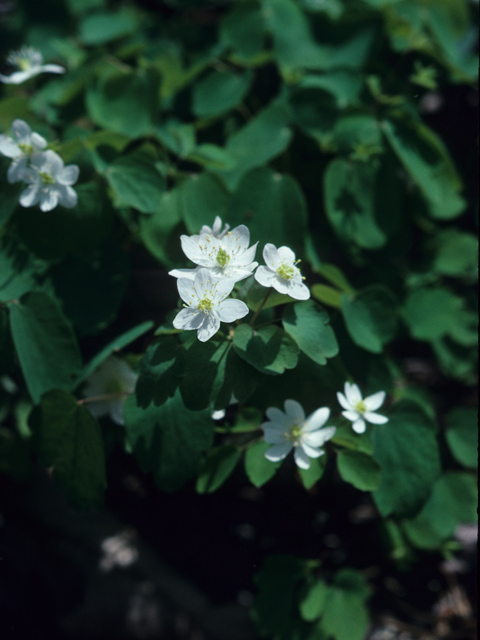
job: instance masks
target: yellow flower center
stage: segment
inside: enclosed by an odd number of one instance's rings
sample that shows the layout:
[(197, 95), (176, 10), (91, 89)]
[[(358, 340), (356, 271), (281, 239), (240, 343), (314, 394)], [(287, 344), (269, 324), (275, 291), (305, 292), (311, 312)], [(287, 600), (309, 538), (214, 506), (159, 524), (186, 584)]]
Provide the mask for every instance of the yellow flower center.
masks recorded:
[(33, 153), (34, 150), (32, 145), (30, 145), (23, 143), (19, 143), (18, 145), (22, 152), (29, 155)]
[(366, 412), (367, 410), (367, 408), (363, 400), (360, 400), (355, 406), (355, 410), (362, 414)]
[(31, 68), (32, 64), (31, 65), (31, 60), (27, 58), (19, 58), (17, 61), (17, 65), (20, 70), (25, 71)]
[(216, 258), (216, 260), (219, 266), (223, 268), (227, 265), (230, 260), (230, 257), (226, 251), (222, 248), (218, 251)]
[(50, 185), (55, 184), (55, 179), (49, 174), (45, 172), (39, 172), (38, 174), (42, 180), (43, 184), (45, 184)]
[(293, 278), (294, 277), (297, 270), (293, 265), (282, 263), (277, 269), (277, 273), (281, 278), (289, 280)]
[(294, 446), (296, 446), (301, 438), (302, 434), (302, 429), (301, 425), (295, 424), (290, 429), (287, 435), (288, 440), (292, 442)]
[(202, 299), (202, 300), (198, 302), (198, 308), (208, 314), (209, 313), (213, 310), (213, 304), (212, 299), (211, 299), (206, 296)]

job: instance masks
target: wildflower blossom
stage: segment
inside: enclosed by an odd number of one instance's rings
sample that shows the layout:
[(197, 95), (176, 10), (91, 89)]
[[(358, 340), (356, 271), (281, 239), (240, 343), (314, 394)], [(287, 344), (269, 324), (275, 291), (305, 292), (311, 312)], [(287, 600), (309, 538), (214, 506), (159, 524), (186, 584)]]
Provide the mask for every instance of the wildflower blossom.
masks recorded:
[(182, 249), (187, 257), (198, 266), (194, 269), (183, 269), (173, 270), (168, 273), (176, 278), (187, 278), (194, 280), (200, 266), (209, 269), (214, 277), (230, 279), (234, 282), (241, 280), (251, 275), (258, 263), (253, 261), (258, 243), (249, 248), (250, 235), (249, 231), (245, 225), (240, 225), (231, 231), (227, 231), (222, 237), (222, 231), (218, 237), (212, 234), (205, 235), (181, 236)]
[(63, 160), (52, 149), (32, 155), (30, 167), (23, 170), (22, 179), (30, 185), (22, 192), (19, 202), (24, 207), (30, 207), (40, 203), (40, 209), (45, 212), (53, 209), (59, 204), (67, 208), (73, 208), (77, 203), (77, 194), (71, 186), (77, 181), (79, 174), (79, 169), (77, 165), (64, 166)]
[(275, 407), (267, 408), (266, 413), (269, 420), (261, 425), (264, 432), (264, 438), (266, 442), (275, 445), (266, 451), (265, 456), (269, 461), (278, 461), (284, 459), (294, 448), (294, 458), (298, 468), (307, 469), (311, 466), (309, 458), (317, 458), (326, 452), (319, 448), (335, 434), (336, 428), (332, 427), (322, 428), (329, 418), (330, 414), (330, 409), (326, 407), (319, 408), (306, 419), (303, 408), (297, 401), (288, 399), (284, 402), (285, 412)]
[(380, 391), (363, 399), (358, 385), (345, 382), (344, 389), (344, 394), (337, 392), (337, 398), (341, 406), (346, 410), (342, 412), (343, 416), (352, 422), (352, 427), (355, 432), (359, 434), (365, 432), (366, 428), (365, 421), (375, 424), (383, 424), (388, 422), (388, 418), (380, 414), (374, 413), (384, 402), (386, 395), (385, 391)]
[(220, 217), (216, 215), (212, 229), (207, 225), (203, 225), (200, 231), (200, 236), (207, 235), (212, 235), (220, 239), (224, 237), (227, 232), (229, 231), (230, 227), (226, 222), (222, 229), (222, 221)]
[(307, 286), (303, 283), (303, 279), (300, 270), (296, 265), (297, 263), (294, 252), (290, 248), (283, 246), (277, 249), (273, 244), (266, 244), (263, 251), (263, 257), (267, 266), (260, 266), (255, 273), (255, 279), (263, 286), (268, 287), (272, 287), (280, 293), (289, 295), (290, 297), (301, 300), (307, 300), (310, 296), (310, 292)]
[(55, 64), (43, 64), (43, 57), (40, 51), (31, 47), (24, 46), (20, 49), (9, 54), (6, 62), (17, 69), (9, 76), (0, 75), (0, 82), (7, 84), (20, 84), (33, 77), (45, 72), (60, 74), (65, 72), (65, 68)]
[[(86, 403), (87, 407), (95, 417), (100, 417), (106, 415), (110, 415), (111, 419), (118, 424), (123, 425), (123, 406), (127, 396), (133, 393), (138, 376), (132, 370), (124, 361), (115, 356), (109, 356), (87, 380), (83, 392), (84, 398), (93, 398), (100, 397), (100, 399)], [(101, 396), (114, 396), (104, 398)]]
[(14, 183), (23, 180), (23, 172), (27, 168), (29, 159), (33, 154), (41, 151), (46, 148), (47, 142), (43, 137), (32, 131), (28, 124), (22, 120), (17, 119), (12, 122), (12, 130), (13, 138), (6, 135), (0, 135), (0, 153), (5, 156), (12, 159), (10, 166), (7, 173), (7, 179), (9, 183)]
[(241, 301), (234, 299), (224, 300), (231, 292), (234, 286), (234, 281), (215, 277), (208, 269), (200, 268), (195, 276), (195, 280), (183, 278), (178, 279), (177, 284), (179, 295), (186, 304), (173, 321), (173, 326), (178, 329), (191, 330), (196, 330), (198, 338), (201, 342), (205, 342), (217, 332), (220, 326), (220, 322), (232, 322), (247, 315), (249, 311), (247, 306)]

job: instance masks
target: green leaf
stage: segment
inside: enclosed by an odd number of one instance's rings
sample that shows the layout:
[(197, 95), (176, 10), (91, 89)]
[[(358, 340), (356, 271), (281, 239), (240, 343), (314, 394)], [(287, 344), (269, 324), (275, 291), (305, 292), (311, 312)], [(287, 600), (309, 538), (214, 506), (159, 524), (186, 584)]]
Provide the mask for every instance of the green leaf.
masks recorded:
[(43, 396), (41, 403), (32, 416), (32, 424), (36, 448), (41, 463), (47, 467), (53, 467), (53, 479), (73, 504), (85, 509), (102, 507), (104, 491), (107, 485), (103, 444), (100, 429), (96, 420), (85, 406), (79, 405), (76, 399), (65, 391), (55, 390)]
[(195, 175), (188, 178), (183, 182), (180, 188), (181, 203), (182, 207), (184, 221), (188, 231), (192, 234), (198, 234), (202, 226), (206, 224), (211, 226), (216, 216), (220, 216), (224, 221), (225, 219), (230, 197), (227, 191), (218, 178), (213, 175), (204, 172), (199, 175)]
[(361, 601), (365, 601), (371, 596), (371, 590), (362, 572), (348, 567), (346, 567), (337, 571), (333, 579), (333, 584), (338, 587), (357, 596)]
[(83, 369), (81, 373), (75, 382), (73, 388), (76, 388), (84, 382), (109, 356), (115, 352), (119, 352), (152, 328), (154, 324), (152, 321), (146, 321), (128, 330), (106, 345)]
[(89, 115), (95, 123), (106, 129), (127, 135), (129, 139), (153, 133), (158, 118), (159, 76), (153, 70), (141, 71), (135, 72), (110, 72), (98, 80), (96, 84), (88, 89), (86, 95), (86, 104)]
[(197, 492), (202, 494), (215, 492), (228, 478), (234, 470), (241, 456), (241, 452), (235, 447), (231, 445), (221, 445), (208, 451), (201, 462), (196, 487)]
[(231, 11), (223, 17), (220, 23), (220, 41), (227, 46), (232, 48), (236, 57), (243, 61), (248, 61), (254, 59), (263, 52), (265, 36), (264, 31), (264, 19), (261, 11), (257, 4), (244, 2), (239, 5), (234, 5)]
[(157, 484), (163, 491), (176, 491), (187, 481), (196, 475), (201, 453), (211, 446), (213, 439), (213, 422), (208, 411), (194, 412), (186, 409), (177, 390), (173, 398), (169, 398), (161, 407), (150, 405), (146, 410), (139, 407), (133, 394), (125, 402), (124, 415), (127, 436), (141, 469), (145, 472), (152, 471)]
[(335, 123), (333, 135), (333, 139), (340, 153), (345, 153), (356, 152), (357, 156), (363, 151), (365, 161), (376, 153), (382, 152), (383, 146), (383, 142), (380, 127), (377, 119), (371, 115), (363, 114), (347, 115), (340, 118)]
[(258, 283), (253, 277), (251, 283), (249, 283), (246, 299), (247, 304), (250, 309), (254, 311), (259, 309), (268, 294), (268, 298), (262, 308), (265, 309), (271, 308), (279, 305), (294, 301), (294, 299), (287, 295), (278, 292), (272, 288), (270, 289), (266, 288)]
[(164, 145), (172, 152), (181, 157), (186, 156), (193, 151), (196, 145), (196, 135), (194, 125), (179, 122), (173, 118), (162, 123), (156, 130), (157, 136)]
[(175, 255), (174, 248), (178, 248), (180, 253), (180, 245), (178, 229), (177, 227), (181, 220), (181, 194), (178, 188), (162, 194), (157, 208), (156, 212), (151, 215), (141, 216), (139, 221), (140, 231), (140, 236), (146, 248), (158, 259), (170, 266), (172, 263), (172, 255)]
[(308, 622), (312, 622), (320, 617), (324, 611), (328, 590), (327, 584), (321, 579), (318, 579), (308, 586), (300, 602), (299, 609), (303, 619)]
[(34, 402), (38, 403), (42, 394), (53, 389), (71, 389), (81, 369), (81, 357), (77, 341), (71, 325), (65, 317), (57, 303), (45, 292), (38, 291), (24, 294), (18, 303), (10, 306), (10, 321), (12, 337), (29, 392)]
[(149, 347), (140, 361), (138, 367), (139, 377), (136, 386), (135, 391), (138, 407), (147, 408), (152, 401), (156, 406), (160, 406), (175, 394), (183, 368), (184, 358), (184, 350), (173, 335), (161, 335), (154, 344)]
[(233, 343), (236, 353), (243, 359), (262, 373), (273, 375), (281, 374), (287, 369), (294, 369), (297, 363), (299, 350), (297, 345), (286, 332), (274, 326), (265, 327), (256, 331), (246, 324), (241, 324), (236, 328), (233, 338)]
[(282, 461), (273, 462), (265, 458), (265, 452), (272, 446), (268, 443), (261, 441), (250, 446), (245, 453), (245, 470), (248, 477), (254, 486), (261, 487), (273, 477), (281, 465)]
[(310, 465), (308, 469), (298, 468), (298, 472), (305, 488), (308, 490), (318, 482), (324, 474), (327, 462), (327, 455), (323, 455), (318, 458), (310, 459)]
[(304, 195), (297, 181), (291, 175), (283, 176), (266, 167), (251, 170), (241, 181), (231, 200), (228, 217), (228, 222), (234, 227), (244, 223), (250, 231), (252, 239), (259, 242), (261, 246), (267, 243), (271, 243), (278, 247), (286, 244), (296, 252), (302, 252), (303, 248), (307, 222), (307, 208)]
[(319, 301), (327, 305), (337, 308), (341, 308), (341, 302), (342, 294), (337, 290), (329, 286), (320, 284), (314, 284), (311, 289), (312, 296)]
[(28, 445), (19, 435), (12, 430), (0, 427), (0, 472), (8, 474), (17, 481), (24, 481), (28, 479), (31, 473), (32, 467), (31, 453)]
[(85, 17), (81, 22), (79, 26), (79, 35), (85, 45), (100, 45), (126, 36), (136, 31), (138, 27), (138, 22), (136, 18), (136, 12), (126, 10), (118, 12), (96, 12)]
[(327, 358), (331, 358), (337, 355), (339, 350), (333, 329), (329, 325), (330, 319), (328, 313), (310, 300), (286, 306), (282, 318), (284, 328), (295, 341), (301, 350), (316, 363), (323, 365), (327, 363)]
[(478, 464), (478, 435), (477, 412), (475, 408), (471, 407), (458, 407), (450, 411), (447, 417), (447, 429), (445, 435), (447, 442), (452, 453), (457, 462), (468, 468), (476, 468)]
[(463, 184), (443, 143), (433, 131), (419, 122), (411, 123), (384, 121), (381, 126), (388, 141), (411, 178), (416, 184), (427, 202), (431, 216), (440, 219), (448, 219), (459, 215), (464, 209), (466, 204), (463, 198), (459, 195)]
[(346, 293), (352, 293), (356, 292), (343, 273), (336, 265), (324, 263), (318, 268), (318, 273), (324, 278), (337, 287), (342, 291)]
[(435, 240), (434, 243), (436, 250), (436, 254), (433, 263), (433, 270), (437, 273), (448, 276), (469, 276), (475, 279), (478, 275), (478, 238), (472, 234), (464, 232), (454, 228), (444, 230)]
[(373, 453), (373, 447), (368, 433), (360, 434), (353, 432), (350, 421), (348, 424), (340, 424), (331, 440), (331, 442), (351, 450), (361, 452), (365, 454), (369, 457), (371, 457)]
[(376, 425), (373, 434), (374, 456), (382, 468), (380, 488), (373, 493), (374, 501), (383, 517), (393, 514), (399, 517), (410, 517), (416, 514), (428, 498), (433, 484), (440, 473), (439, 449), (435, 434), (435, 426), (418, 405), (406, 400), (401, 400), (392, 407), (389, 416), (389, 422), (383, 425)]
[(292, 132), (288, 125), (290, 121), (290, 110), (287, 104), (280, 100), (275, 100), (260, 112), (243, 127), (228, 138), (225, 150), (236, 159), (236, 167), (229, 171), (217, 171), (229, 188), (233, 190), (237, 187), (242, 177), (251, 169), (262, 166), (285, 150), (291, 141)]
[(0, 306), (0, 375), (7, 373), (14, 367), (14, 351), (9, 320), (9, 313), (5, 307)]
[(381, 468), (374, 458), (358, 451), (347, 450), (339, 452), (337, 459), (338, 470), (342, 479), (362, 491), (374, 491), (379, 488), (381, 475)]
[(387, 237), (378, 224), (376, 218), (376, 194), (378, 183), (378, 166), (372, 163), (358, 162), (336, 157), (328, 166), (324, 175), (325, 205), (327, 216), (336, 233), (342, 240), (353, 242), (364, 249), (378, 249), (386, 243)]
[(189, 153), (187, 157), (189, 161), (194, 162), (203, 166), (208, 170), (229, 170), (234, 168), (236, 164), (236, 161), (234, 156), (223, 148), (213, 144), (205, 143), (197, 146)]
[(0, 228), (6, 223), (18, 205), (18, 187), (8, 184), (6, 180), (0, 179)]
[(324, 613), (319, 624), (320, 628), (329, 636), (333, 636), (337, 640), (362, 640), (365, 636), (369, 623), (369, 619), (367, 611), (361, 599), (355, 593), (335, 587), (330, 587), (327, 594)]
[(421, 288), (410, 293), (407, 298), (403, 310), (403, 315), (413, 337), (420, 340), (435, 340), (448, 333), (451, 327), (455, 322), (456, 315), (462, 306), (462, 300), (445, 288), (439, 286), (427, 288)]
[(233, 73), (229, 71), (220, 71), (214, 69), (201, 80), (196, 82), (193, 88), (193, 102), (192, 107), (194, 114), (198, 117), (214, 117), (222, 115), (230, 110), (238, 104), (243, 101), (248, 91), (252, 80), (252, 76), (251, 72)]
[(390, 341), (396, 334), (397, 322), (397, 300), (389, 288), (379, 285), (373, 285), (352, 295), (342, 294), (342, 312), (347, 330), (354, 343), (370, 352), (381, 353), (384, 345)]
[(159, 211), (162, 196), (165, 190), (165, 181), (155, 167), (153, 160), (141, 152), (135, 152), (117, 158), (106, 171), (105, 175), (114, 193), (115, 205), (120, 208), (131, 206), (144, 213), (155, 213)]

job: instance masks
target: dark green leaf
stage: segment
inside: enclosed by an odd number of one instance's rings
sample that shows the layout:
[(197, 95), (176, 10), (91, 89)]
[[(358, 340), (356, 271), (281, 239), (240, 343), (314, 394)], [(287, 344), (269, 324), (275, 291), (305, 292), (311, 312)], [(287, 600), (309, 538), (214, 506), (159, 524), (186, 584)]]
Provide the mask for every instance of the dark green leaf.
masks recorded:
[(196, 82), (193, 89), (193, 111), (196, 116), (201, 117), (213, 117), (221, 115), (229, 111), (243, 100), (249, 89), (252, 79), (252, 72), (234, 73), (226, 71), (212, 70), (206, 77), (201, 80)]
[(154, 166), (154, 160), (141, 152), (137, 152), (122, 156), (115, 160), (107, 170), (105, 174), (110, 186), (113, 190), (116, 207), (132, 206), (143, 213), (155, 213), (159, 211), (162, 196), (165, 190), (165, 181)]
[(326, 467), (327, 461), (327, 455), (323, 455), (318, 458), (310, 459), (310, 465), (308, 469), (298, 468), (298, 472), (304, 486), (307, 490), (313, 486), (320, 480), (324, 473)]
[(29, 392), (34, 402), (38, 403), (42, 394), (55, 388), (68, 390), (72, 388), (75, 378), (79, 375), (81, 367), (81, 357), (77, 341), (71, 325), (65, 317), (57, 303), (47, 294), (40, 291), (23, 294), (18, 304), (13, 304), (10, 309), (10, 317), (12, 337)]
[(359, 451), (348, 450), (340, 451), (337, 457), (338, 470), (343, 480), (351, 484), (358, 489), (365, 491), (374, 491), (379, 488), (381, 475), (381, 468), (374, 458)]
[(462, 304), (462, 300), (445, 288), (438, 286), (436, 287), (418, 289), (409, 294), (405, 302), (403, 313), (406, 322), (413, 336), (420, 340), (434, 340), (448, 333)]
[(450, 412), (447, 416), (447, 424), (446, 439), (453, 455), (458, 462), (463, 465), (470, 468), (475, 468), (478, 464), (478, 417), (477, 410), (472, 407), (457, 407)]
[(136, 30), (138, 25), (134, 11), (123, 11), (121, 12), (99, 12), (89, 15), (83, 19), (79, 26), (79, 33), (80, 37), (86, 45), (99, 45), (127, 36)]
[(245, 454), (245, 470), (248, 477), (254, 486), (260, 487), (270, 480), (275, 474), (282, 463), (281, 461), (277, 462), (273, 462), (265, 458), (265, 453), (272, 445), (263, 441), (254, 444), (248, 448)]
[(453, 228), (444, 231), (435, 239), (436, 253), (433, 264), (433, 269), (438, 273), (449, 276), (464, 276), (477, 277), (478, 263), (478, 240), (473, 234), (467, 233)]
[(31, 453), (28, 444), (15, 432), (0, 426), (0, 472), (8, 474), (17, 481), (25, 481), (30, 475), (32, 467)]
[(135, 392), (138, 406), (146, 409), (152, 401), (156, 406), (160, 406), (166, 402), (168, 398), (173, 396), (177, 388), (183, 368), (184, 350), (173, 335), (161, 335), (154, 344), (149, 347), (140, 362), (138, 367), (139, 377), (136, 385)]
[(262, 53), (265, 38), (264, 29), (264, 19), (260, 7), (255, 3), (249, 3), (245, 2), (233, 6), (231, 11), (222, 18), (220, 25), (220, 41), (233, 49), (236, 57), (243, 61), (248, 61)]
[(361, 599), (355, 593), (335, 587), (330, 587), (326, 598), (325, 609), (319, 625), (321, 629), (327, 633), (329, 637), (332, 636), (337, 640), (363, 640), (365, 636), (369, 623), (369, 619), (367, 611)]
[(337, 355), (339, 350), (333, 329), (329, 325), (330, 319), (328, 313), (310, 300), (289, 305), (285, 309), (283, 315), (283, 327), (294, 340), (303, 352), (315, 362), (321, 365), (326, 364), (327, 358), (331, 358)]
[(254, 367), (260, 372), (272, 375), (282, 374), (286, 369), (293, 369), (297, 364), (299, 349), (296, 343), (290, 338), (286, 332), (274, 326), (265, 327), (255, 331), (248, 324), (240, 324), (234, 332), (233, 343), (235, 350), (239, 356)]
[(320, 284), (314, 284), (311, 289), (312, 295), (317, 300), (335, 308), (340, 308), (342, 295), (340, 291), (329, 286)]
[(235, 447), (231, 445), (222, 445), (209, 450), (201, 462), (196, 487), (197, 492), (201, 494), (215, 492), (227, 479), (231, 475), (241, 456), (241, 452)]
[(193, 176), (184, 181), (180, 189), (182, 210), (185, 224), (190, 234), (198, 234), (203, 225), (212, 225), (216, 215), (225, 220), (229, 199), (229, 195), (219, 179), (212, 175), (207, 173)]
[(266, 309), (290, 302), (295, 300), (286, 294), (282, 294), (273, 289), (268, 289), (261, 285), (255, 280), (252, 277), (252, 281), (249, 284), (246, 299), (247, 304), (250, 309), (254, 311), (259, 309), (268, 294), (268, 297), (263, 305), (262, 309)]

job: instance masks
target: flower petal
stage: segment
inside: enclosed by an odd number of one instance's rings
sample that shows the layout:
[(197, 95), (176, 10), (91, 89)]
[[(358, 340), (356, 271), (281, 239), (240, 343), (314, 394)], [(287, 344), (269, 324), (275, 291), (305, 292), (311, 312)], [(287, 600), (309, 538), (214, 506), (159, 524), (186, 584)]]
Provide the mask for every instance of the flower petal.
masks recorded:
[(294, 264), (296, 260), (295, 254), (288, 246), (283, 246), (278, 248), (277, 254), (280, 262), (285, 262), (288, 264)]
[(13, 161), (12, 161), (7, 172), (7, 181), (11, 184), (25, 180), (25, 173), (27, 169), (27, 158), (21, 157)]
[(326, 453), (322, 450), (315, 447), (313, 447), (308, 444), (304, 442), (302, 442), (302, 444), (298, 446), (301, 447), (309, 458), (317, 458)]
[(59, 184), (57, 188), (58, 196), (59, 196), (58, 201), (59, 204), (67, 208), (71, 208), (75, 207), (78, 201), (78, 196), (75, 190), (71, 186)]
[(185, 330), (198, 330), (202, 324), (204, 320), (205, 316), (204, 312), (197, 309), (183, 308), (177, 315), (174, 319), (172, 324), (175, 328)]
[[(279, 409), (275, 407), (270, 407), (266, 409), (266, 414), (270, 421), (284, 428), (289, 420), (288, 419), (284, 412)], [(264, 423), (265, 425), (269, 423)], [(263, 429), (263, 424), (262, 426)]]
[(31, 185), (24, 190), (20, 196), (19, 201), (20, 205), (27, 208), (33, 206), (39, 202), (40, 196), (38, 185), (34, 184), (35, 185)]
[(281, 262), (278, 255), (278, 251), (276, 247), (272, 243), (267, 243), (263, 250), (263, 257), (266, 264), (269, 268), (275, 272)]
[(288, 399), (284, 401), (285, 412), (288, 418), (295, 424), (302, 425), (305, 420), (305, 413), (302, 406), (296, 400)]
[(353, 421), (352, 428), (356, 433), (360, 434), (365, 432), (366, 428), (366, 424), (363, 418), (359, 418), (359, 419), (354, 422)]
[(378, 409), (383, 403), (385, 399), (386, 395), (385, 391), (380, 391), (376, 393), (365, 398), (364, 401), (368, 411), (374, 411)]
[[(262, 426), (264, 433), (264, 438), (265, 442), (273, 444), (278, 444), (285, 443), (285, 437), (284, 430), (280, 427), (271, 423), (265, 423), (265, 427)], [(267, 426), (271, 425), (273, 426)]]
[(363, 416), (365, 420), (373, 424), (384, 424), (388, 422), (388, 417), (384, 416), (383, 415), (371, 412), (366, 412)]
[(15, 119), (12, 124), (11, 128), (12, 132), (16, 139), (20, 142), (26, 142), (30, 143), (31, 129), (29, 125), (24, 121), (20, 119)]
[(277, 444), (270, 448), (266, 451), (265, 456), (268, 460), (275, 462), (279, 461), (285, 458), (289, 453), (293, 447), (291, 443), (285, 443), (281, 444)]
[(205, 317), (205, 321), (197, 331), (197, 337), (201, 342), (205, 342), (213, 336), (218, 330), (220, 326), (220, 321), (217, 315), (213, 313), (211, 313)]
[(349, 410), (351, 409), (351, 407), (346, 398), (341, 392), (337, 392), (337, 399), (339, 403), (344, 409)]
[(41, 65), (39, 72), (54, 73), (62, 74), (65, 73), (66, 69), (65, 68), (55, 64), (47, 64), (42, 66)]
[(64, 185), (73, 185), (78, 180), (79, 174), (79, 167), (73, 164), (64, 167), (60, 171), (56, 177), (57, 182)]
[(313, 432), (307, 433), (302, 437), (302, 442), (310, 446), (317, 447), (321, 447), (322, 445), (333, 437), (336, 431), (336, 427), (327, 427)]
[(51, 211), (57, 206), (59, 198), (59, 192), (54, 188), (49, 188), (45, 189), (39, 189), (40, 201), (40, 209), (44, 212)]
[(361, 414), (358, 412), (354, 410), (351, 410), (347, 411), (343, 411), (342, 414), (345, 418), (353, 422), (354, 422), (359, 419)]
[(11, 138), (3, 134), (0, 137), (0, 153), (5, 156), (11, 158), (15, 158), (22, 155), (22, 151), (16, 142)]
[(352, 407), (357, 405), (362, 399), (362, 395), (358, 386), (358, 385), (347, 382), (345, 384), (345, 395), (349, 403)]
[(176, 278), (183, 278), (188, 279), (192, 281), (194, 281), (196, 274), (198, 270), (198, 267), (197, 267), (193, 269), (175, 269), (168, 272), (169, 274), (170, 275)]
[(308, 417), (302, 430), (305, 434), (318, 429), (326, 423), (330, 416), (330, 409), (327, 407), (323, 407), (318, 409), (314, 412)]
[(306, 469), (310, 468), (310, 461), (305, 451), (301, 445), (295, 447), (294, 456), (295, 462), (299, 468)]
[(30, 137), (30, 141), (33, 147), (37, 149), (41, 150), (45, 149), (47, 145), (47, 141), (41, 136), (38, 133), (32, 132)]
[(274, 287), (275, 283), (277, 279), (276, 273), (264, 266), (259, 266), (255, 273), (255, 279), (258, 283), (267, 288)]
[(245, 303), (239, 300), (233, 299), (229, 299), (223, 301), (219, 306), (217, 311), (221, 322), (233, 322), (238, 319), (245, 317), (249, 313), (249, 309)]
[(192, 280), (182, 277), (177, 280), (177, 288), (180, 296), (183, 301), (190, 305), (195, 307), (198, 301), (198, 297), (195, 290)]

